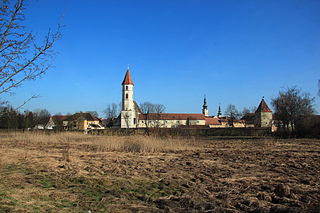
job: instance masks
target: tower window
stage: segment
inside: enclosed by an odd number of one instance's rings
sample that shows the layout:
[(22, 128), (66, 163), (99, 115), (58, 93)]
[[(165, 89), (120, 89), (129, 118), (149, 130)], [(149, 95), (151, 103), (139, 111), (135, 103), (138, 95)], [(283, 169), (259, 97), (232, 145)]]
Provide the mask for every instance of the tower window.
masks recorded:
[(126, 86), (126, 90), (128, 90), (128, 86)]
[(128, 94), (126, 94), (126, 99), (128, 99)]

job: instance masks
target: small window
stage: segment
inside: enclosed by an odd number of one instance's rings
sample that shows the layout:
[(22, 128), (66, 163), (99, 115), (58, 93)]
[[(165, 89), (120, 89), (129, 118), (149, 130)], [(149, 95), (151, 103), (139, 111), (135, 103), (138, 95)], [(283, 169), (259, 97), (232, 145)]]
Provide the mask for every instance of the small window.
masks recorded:
[(128, 86), (126, 86), (126, 90), (128, 90)]
[(126, 99), (128, 99), (128, 94), (126, 94)]
[(136, 124), (136, 118), (134, 118), (134, 124)]

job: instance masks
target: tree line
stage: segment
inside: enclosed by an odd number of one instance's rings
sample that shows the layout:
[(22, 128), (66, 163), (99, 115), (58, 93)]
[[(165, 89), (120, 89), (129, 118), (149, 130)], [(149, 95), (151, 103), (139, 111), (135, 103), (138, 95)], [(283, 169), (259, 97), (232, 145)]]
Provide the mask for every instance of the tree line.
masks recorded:
[(284, 90), (280, 91), (277, 97), (273, 99), (271, 103), (274, 109), (274, 120), (275, 124), (278, 128), (277, 135), (285, 136), (308, 137), (320, 137), (320, 116), (316, 114), (316, 110), (314, 104), (315, 98), (308, 93), (302, 91), (296, 87), (292, 87)]
[(22, 113), (15, 109), (10, 105), (6, 105), (8, 106), (0, 106), (0, 128), (3, 129), (31, 129), (35, 127), (37, 125), (46, 125), (51, 115), (46, 109), (38, 109), (33, 111), (29, 111), (27, 110)]
[[(320, 116), (315, 114), (314, 101), (315, 99), (308, 93), (303, 92), (295, 86), (279, 92), (278, 96), (271, 100), (271, 104), (273, 107), (273, 123), (278, 129), (277, 134), (283, 136), (298, 136), (296, 137), (320, 136)], [(38, 109), (31, 111), (27, 110), (22, 112), (10, 105), (2, 105), (0, 107), (0, 129), (31, 129), (38, 125), (46, 125), (51, 115), (47, 109)], [(161, 104), (154, 104), (150, 102), (144, 102), (138, 105), (142, 114), (156, 113), (165, 113), (166, 107)], [(257, 108), (244, 108), (241, 112), (237, 110), (235, 105), (229, 104), (224, 112), (226, 116), (233, 119), (239, 119), (247, 113), (254, 112)], [(106, 118), (114, 119), (117, 118), (121, 111), (121, 104), (112, 103), (108, 105), (104, 112)], [(98, 116), (97, 112), (93, 111), (87, 111), (94, 115)]]

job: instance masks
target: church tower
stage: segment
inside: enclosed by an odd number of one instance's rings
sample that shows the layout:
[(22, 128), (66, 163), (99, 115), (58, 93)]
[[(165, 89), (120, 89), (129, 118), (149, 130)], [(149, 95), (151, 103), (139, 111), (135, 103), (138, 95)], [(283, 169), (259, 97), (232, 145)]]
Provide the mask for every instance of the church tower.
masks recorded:
[(219, 118), (220, 118), (222, 114), (221, 111), (221, 107), (219, 102), (219, 104), (217, 116)]
[(204, 94), (204, 103), (202, 109), (202, 113), (206, 116), (210, 115), (209, 114), (208, 111), (208, 107), (206, 101), (206, 97)]
[(124, 79), (122, 83), (122, 102), (121, 121), (121, 128), (135, 128), (136, 126), (136, 117), (134, 101), (133, 97), (134, 91), (133, 93), (134, 84), (131, 77), (129, 68), (128, 68)]

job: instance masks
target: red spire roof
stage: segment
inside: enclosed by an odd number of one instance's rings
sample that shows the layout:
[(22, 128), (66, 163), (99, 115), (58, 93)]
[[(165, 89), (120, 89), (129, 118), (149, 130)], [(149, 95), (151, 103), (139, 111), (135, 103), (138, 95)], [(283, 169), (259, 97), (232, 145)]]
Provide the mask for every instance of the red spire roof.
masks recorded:
[(125, 77), (122, 83), (122, 85), (127, 84), (129, 84), (134, 85), (134, 84), (131, 77), (129, 68), (126, 73)]
[(260, 103), (256, 111), (257, 112), (272, 112), (270, 108), (268, 106), (264, 100), (264, 98), (263, 98)]

